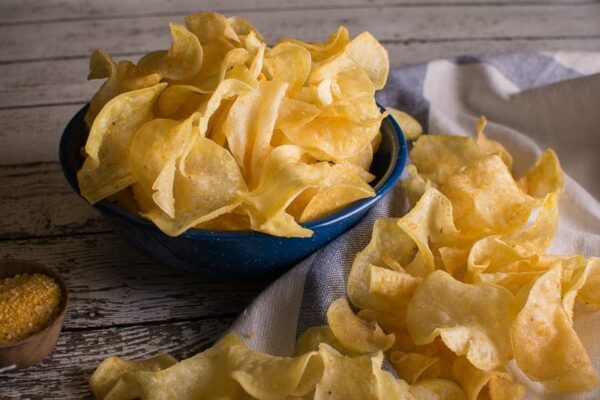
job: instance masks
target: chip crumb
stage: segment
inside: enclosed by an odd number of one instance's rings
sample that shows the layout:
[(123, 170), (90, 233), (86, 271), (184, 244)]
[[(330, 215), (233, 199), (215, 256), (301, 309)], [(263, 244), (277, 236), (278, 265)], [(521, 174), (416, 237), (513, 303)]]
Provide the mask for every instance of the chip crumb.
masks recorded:
[(16, 342), (42, 330), (53, 320), (58, 313), (62, 294), (60, 287), (52, 278), (46, 275), (36, 273), (34, 274), (19, 274), (11, 277), (0, 279), (0, 345)]

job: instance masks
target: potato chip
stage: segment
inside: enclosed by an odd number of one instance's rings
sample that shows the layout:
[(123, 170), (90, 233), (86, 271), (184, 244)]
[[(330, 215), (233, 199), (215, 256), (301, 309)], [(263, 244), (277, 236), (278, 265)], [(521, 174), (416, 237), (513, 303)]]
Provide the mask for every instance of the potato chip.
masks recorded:
[(532, 380), (539, 381), (552, 390), (561, 391), (578, 391), (589, 390), (597, 385), (597, 375), (581, 342), (577, 336), (561, 303), (561, 266), (555, 266), (548, 271), (519, 296), (520, 310), (511, 325), (511, 337), (514, 356), (517, 364), (526, 375)]
[(344, 99), (356, 96), (357, 95), (363, 93), (373, 96), (375, 92), (375, 88), (365, 71), (358, 67), (354, 67), (352, 68), (338, 71), (332, 78), (331, 89), (332, 93), (336, 99)]
[(162, 77), (172, 80), (185, 80), (190, 78), (199, 72), (202, 67), (203, 59), (203, 54), (202, 47), (196, 36), (186, 29), (183, 25), (171, 23), (170, 28), (172, 39), (172, 44), (169, 50), (161, 50), (150, 53), (141, 58), (138, 63), (139, 66), (150, 71), (155, 71), (160, 73)]
[(407, 327), (413, 341), (419, 345), (430, 343), (439, 335), (447, 346), (458, 355), (465, 355), (470, 362), (478, 368), (484, 370), (491, 370), (507, 362), (512, 357), (509, 328), (513, 315), (512, 309), (513, 297), (509, 291), (501, 287), (485, 284), (474, 285), (461, 283), (445, 272), (438, 270), (427, 276), (416, 290), (414, 295), (408, 305), (407, 316)]
[(329, 307), (327, 313), (328, 324), (337, 340), (345, 347), (357, 353), (374, 353), (378, 351), (384, 351), (390, 348), (394, 342), (394, 334), (386, 335), (376, 323), (363, 320), (356, 316), (350, 308), (345, 298), (340, 298), (333, 302)]
[(349, 42), (349, 35), (348, 31), (345, 27), (340, 26), (337, 31), (332, 33), (329, 37), (328, 42), (324, 43), (308, 43), (293, 39), (281, 39), (278, 44), (285, 43), (290, 43), (298, 45), (308, 50), (314, 63), (319, 63), (342, 52)]
[(531, 225), (508, 237), (508, 239), (518, 243), (527, 243), (532, 245), (542, 251), (546, 250), (555, 236), (558, 224), (559, 209), (558, 206), (558, 193), (554, 193), (547, 194), (535, 219)]
[(91, 128), (85, 148), (87, 157), (77, 175), (82, 196), (92, 204), (117, 192), (130, 185), (135, 180), (127, 161), (130, 142), (133, 135), (143, 124), (154, 118), (153, 105), (167, 84), (160, 84), (148, 88), (127, 92), (118, 96), (105, 105), (96, 118)]
[(374, 363), (371, 357), (365, 356), (361, 356), (353, 358), (347, 357), (342, 355), (326, 344), (320, 344), (319, 353), (323, 359), (324, 367), (324, 372), (322, 378), (317, 385), (314, 396), (315, 399), (333, 399), (348, 400), (355, 399), (359, 400), (370, 399), (376, 399), (378, 396), (378, 389), (376, 377), (373, 373)]
[(229, 148), (235, 158), (251, 188), (256, 187), (264, 163), (271, 150), (270, 144), (277, 117), (279, 106), (287, 88), (287, 83), (281, 83), (273, 81), (259, 83), (257, 89), (238, 97), (233, 104), (223, 127)]
[(481, 156), (481, 152), (475, 141), (471, 137), (438, 135), (421, 135), (414, 143), (410, 153), (410, 157), (417, 169), (419, 173), (423, 175), (423, 178), (428, 179), (437, 184), (444, 184), (448, 179), (471, 161)]
[(98, 50), (90, 57), (90, 71), (87, 79), (96, 79), (107, 78), (107, 79), (92, 99), (88, 110), (85, 116), (86, 125), (91, 128), (94, 120), (102, 108), (113, 98), (122, 93), (147, 87), (153, 86), (159, 83), (161, 76), (159, 73), (152, 73), (137, 67), (129, 61), (123, 61), (115, 64), (111, 57), (102, 51)]
[(510, 154), (499, 142), (491, 140), (485, 136), (484, 132), (487, 124), (487, 120), (484, 116), (480, 116), (476, 126), (477, 136), (477, 144), (483, 154), (495, 154), (499, 156), (505, 164), (510, 171), (511, 169), (513, 160)]
[(463, 390), (455, 383), (449, 380), (435, 379), (426, 379), (416, 383), (410, 387), (410, 393), (415, 399), (426, 400), (466, 400), (466, 396)]
[(532, 210), (536, 203), (534, 199), (525, 194), (519, 189), (503, 161), (496, 154), (480, 158), (467, 165), (462, 171), (450, 177), (440, 190), (451, 201), (457, 228), (465, 235), (471, 235), (478, 236), (499, 233), (507, 234), (515, 231), (526, 223)]
[(158, 99), (157, 106), (158, 113), (161, 117), (173, 119), (185, 119), (200, 109), (203, 103), (207, 101), (210, 95), (191, 85), (169, 85), (162, 93)]
[(344, 117), (318, 117), (304, 125), (286, 129), (282, 129), (289, 140), (295, 144), (304, 148), (314, 157), (320, 160), (326, 160), (336, 162), (341, 162), (358, 154), (368, 145), (375, 136), (379, 130), (379, 123), (359, 125)]
[(420, 379), (437, 378), (440, 372), (439, 360), (437, 357), (433, 357), (417, 353), (406, 353), (399, 351), (393, 351), (390, 355), (390, 360), (401, 379), (405, 380), (411, 385)]
[(347, 290), (350, 299), (357, 308), (379, 310), (388, 308), (385, 299), (371, 293), (369, 286), (371, 273), (371, 265), (386, 267), (385, 259), (393, 260), (400, 265), (406, 265), (413, 256), (416, 248), (414, 241), (398, 226), (398, 219), (389, 218), (375, 220), (371, 240), (365, 249), (357, 254), (349, 274)]
[(238, 192), (247, 190), (246, 186), (238, 166), (229, 152), (212, 141), (203, 137), (197, 137), (193, 146), (182, 162), (182, 168), (178, 168), (174, 173), (173, 194), (175, 200), (174, 219), (157, 207), (143, 215), (151, 220), (165, 233), (172, 236), (177, 236), (189, 228), (231, 211), (241, 203)]
[(550, 193), (556, 193), (561, 194), (564, 188), (564, 175), (557, 156), (555, 152), (551, 149), (546, 149), (541, 155), (534, 166), (519, 181), (519, 185), (525, 192), (534, 197), (543, 198)]
[(352, 40), (348, 45), (346, 49), (348, 56), (356, 62), (367, 74), (377, 90), (382, 89), (385, 85), (389, 71), (389, 60), (387, 50), (368, 32), (363, 32)]
[(296, 343), (295, 355), (300, 355), (309, 352), (318, 351), (321, 343), (324, 343), (330, 346), (341, 354), (354, 357), (359, 355), (361, 355), (343, 346), (335, 336), (328, 325), (312, 327), (301, 334)]
[(391, 107), (387, 107), (385, 111), (388, 111), (392, 117), (399, 125), (407, 141), (408, 140), (415, 140), (423, 133), (423, 129), (420, 123), (409, 114)]
[(397, 379), (389, 372), (379, 369), (374, 369), (374, 374), (377, 380), (378, 392), (377, 399), (382, 400), (414, 400), (411, 394), (409, 385), (403, 380)]
[(288, 84), (286, 95), (292, 96), (302, 87), (307, 79), (311, 69), (311, 55), (306, 49), (296, 44), (290, 43), (280, 43), (267, 52), (264, 59), (264, 70), (266, 71), (267, 77), (276, 81), (285, 82)]
[[(512, 382), (512, 377), (507, 370), (484, 371), (474, 367), (465, 357), (457, 357), (453, 364), (452, 370), (454, 375), (465, 391), (469, 400), (476, 400), (482, 397), (486, 387), (487, 387), (490, 400), (499, 400), (503, 399), (507, 400), (511, 399), (518, 400), (523, 398), (525, 393), (523, 386)], [(507, 392), (511, 393), (514, 397), (506, 397)]]
[(593, 257), (587, 262), (591, 265), (588, 274), (587, 279), (584, 284), (579, 290), (577, 298), (580, 302), (596, 309), (600, 308), (600, 259)]
[(365, 198), (374, 196), (375, 192), (372, 187), (368, 184), (350, 168), (343, 164), (338, 164), (331, 167), (328, 175), (320, 184), (303, 208), (298, 221), (303, 222), (310, 221), (332, 213), (341, 209), (352, 202)]
[(259, 40), (263, 42), (267, 42), (260, 33), (252, 23), (246, 19), (238, 16), (228, 17), (227, 20), (229, 24), (238, 37), (242, 36), (243, 37), (248, 36), (252, 32), (254, 32)]
[(156, 205), (171, 218), (175, 218), (175, 200), (173, 196), (173, 187), (175, 176), (177, 159), (188, 152), (188, 148), (192, 145), (195, 138), (192, 125), (198, 117), (197, 113), (182, 122), (166, 119), (155, 119), (148, 122), (138, 129), (131, 141), (129, 152), (129, 163), (136, 181), (141, 185), (145, 187), (148, 192), (153, 191), (153, 199)]
[(301, 147), (286, 145), (273, 149), (265, 162), (256, 188), (249, 192), (242, 194), (243, 206), (250, 217), (252, 229), (267, 233), (275, 233), (282, 236), (310, 237), (313, 232), (300, 226), (286, 210), (290, 203), (303, 191), (309, 187), (317, 187), (321, 181), (329, 175), (331, 168), (327, 162), (307, 164), (310, 159)]
[(133, 387), (139, 397), (139, 388), (136, 382), (130, 382), (126, 385), (128, 388), (118, 388), (115, 391), (115, 386), (119, 384), (119, 380), (123, 378), (123, 375), (139, 371), (152, 371), (163, 370), (176, 364), (177, 360), (165, 352), (154, 357), (145, 360), (137, 361), (128, 361), (115, 356), (110, 357), (104, 360), (96, 369), (90, 378), (90, 385), (95, 398), (100, 399), (108, 397), (119, 398), (115, 392), (119, 391), (132, 390), (128, 387)]
[(459, 233), (454, 224), (452, 212), (452, 206), (449, 200), (436, 189), (431, 188), (423, 195), (412, 210), (402, 218), (398, 222), (399, 227), (405, 231), (415, 242), (419, 250), (419, 254), (423, 259), (423, 268), (406, 268), (410, 273), (417, 276), (426, 276), (435, 269), (434, 255), (429, 244), (439, 247), (456, 242)]

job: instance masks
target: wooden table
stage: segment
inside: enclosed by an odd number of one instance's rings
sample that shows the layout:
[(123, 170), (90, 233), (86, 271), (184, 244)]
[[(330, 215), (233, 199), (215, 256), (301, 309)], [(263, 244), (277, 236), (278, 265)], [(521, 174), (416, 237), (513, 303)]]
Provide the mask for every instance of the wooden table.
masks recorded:
[(0, 374), (0, 399), (25, 398), (86, 398), (91, 396), (86, 380), (100, 361), (112, 353), (132, 358), (147, 357), (163, 348), (181, 359), (207, 348), (266, 285), (266, 280), (231, 283), (210, 282), (177, 273), (136, 252), (115, 235), (97, 213), (74, 194), (65, 181), (57, 161), (57, 142), (67, 121), (96, 91), (100, 82), (86, 82), (89, 53), (98, 47), (119, 58), (132, 58), (169, 45), (168, 21), (178, 21), (188, 12), (211, 9), (252, 19), (267, 38), (290, 36), (311, 40), (322, 40), (341, 23), (354, 35), (367, 29), (387, 46), (393, 67), (466, 53), (552, 50), (600, 50), (600, 1), (557, 0), (553, 1), (483, 0), (332, 0), (326, 5), (321, 0), (244, 0), (165, 1), (160, 0), (2, 0), (0, 10), (0, 257), (37, 260), (57, 270), (66, 280), (72, 294), (64, 331), (53, 354), (40, 364), (24, 371)]

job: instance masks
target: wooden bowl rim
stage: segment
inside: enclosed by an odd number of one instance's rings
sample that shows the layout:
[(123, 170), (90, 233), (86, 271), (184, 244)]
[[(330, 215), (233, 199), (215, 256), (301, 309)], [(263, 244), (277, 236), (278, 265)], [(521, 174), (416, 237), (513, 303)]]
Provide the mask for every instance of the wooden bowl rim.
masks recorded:
[(59, 311), (53, 319), (47, 324), (45, 328), (19, 341), (6, 344), (0, 344), (0, 351), (5, 349), (17, 347), (34, 339), (41, 336), (47, 335), (52, 327), (60, 320), (64, 321), (64, 317), (68, 305), (69, 297), (68, 288), (60, 275), (52, 269), (40, 263), (28, 260), (12, 259), (8, 259), (4, 260), (0, 260), (0, 279), (14, 276), (18, 273), (11, 274), (4, 276), (2, 273), (4, 267), (7, 267), (7, 263), (28, 265), (39, 271), (32, 273), (38, 273), (43, 274), (52, 278), (56, 281), (61, 289), (62, 294), (59, 306)]

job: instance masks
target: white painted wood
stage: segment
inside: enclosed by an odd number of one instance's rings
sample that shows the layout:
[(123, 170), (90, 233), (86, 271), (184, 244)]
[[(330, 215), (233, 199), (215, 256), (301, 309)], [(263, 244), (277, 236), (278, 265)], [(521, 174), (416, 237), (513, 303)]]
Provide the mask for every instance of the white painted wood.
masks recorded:
[[(305, 0), (301, 2), (290, 0), (247, 0), (243, 2), (236, 0), (203, 0), (192, 2), (188, 0), (105, 0), (101, 1), (89, 0), (70, 1), (66, 0), (4, 0), (0, 5), (0, 23), (13, 24), (34, 21), (43, 21), (87, 18), (92, 19), (140, 15), (178, 14), (196, 11), (211, 10), (227, 13), (243, 10), (266, 10), (312, 8), (317, 8), (372, 7), (393, 5), (398, 6), (410, 6), (421, 4), (453, 5), (456, 0), (371, 0), (367, 2), (363, 0), (330, 0), (326, 2), (319, 0)], [(520, 0), (460, 0), (461, 6), (465, 4), (518, 4)], [(528, 0), (527, 3), (550, 4), (574, 4), (586, 2), (581, 0)]]
[[(307, 10), (291, 10), (267, 12), (244, 11), (239, 14), (253, 20), (266, 37), (273, 41), (281, 37), (291, 36), (311, 41), (324, 39), (340, 25), (346, 25), (354, 35), (366, 30), (370, 31), (382, 41), (405, 41), (499, 38), (510, 38), (514, 39), (555, 37), (564, 38), (600, 37), (600, 3), (573, 6), (563, 5), (537, 6), (533, 5), (499, 6), (428, 7), (424, 6), (404, 7)], [(85, 21), (73, 21), (32, 24), (25, 29), (25, 25), (10, 25), (0, 26), (0, 62), (87, 56), (95, 49), (101, 48), (109, 53), (144, 52), (169, 47), (168, 21), (182, 21), (179, 16), (163, 16)]]
[(168, 321), (180, 321), (202, 317), (232, 315), (241, 312), (266, 285), (266, 280), (248, 280), (237, 282), (217, 282), (180, 273), (170, 268), (161, 265), (135, 250), (113, 232), (108, 233), (40, 239), (0, 241), (0, 258), (26, 259), (42, 263), (58, 272), (65, 280), (72, 296), (65, 322), (66, 328), (84, 328)]
[[(0, 64), (0, 109), (8, 107), (12, 108), (24, 106), (55, 104), (78, 102), (83, 103), (89, 100), (102, 82), (98, 80), (86, 81), (88, 69), (88, 56), (75, 59), (42, 61), (10, 64)], [(600, 51), (600, 39), (591, 39), (489, 40), (478, 40), (396, 43), (386, 43), (385, 46), (389, 51), (391, 67), (398, 67), (425, 62), (435, 59), (465, 54), (536, 51), (578, 50), (593, 51)], [(39, 160), (13, 153), (12, 157), (3, 157), (9, 150), (4, 151), (0, 147), (0, 159), (10, 163), (54, 160), (54, 153)], [(128, 57), (119, 57), (137, 61), (141, 53)], [(14, 136), (20, 136), (15, 131)]]
[(119, 355), (129, 359), (139, 359), (151, 357), (162, 351), (168, 352), (180, 360), (201, 352), (208, 347), (224, 333), (232, 321), (231, 318), (211, 319), (197, 321), (141, 326), (63, 332), (53, 353), (41, 363), (26, 370), (0, 374), (0, 398), (4, 400), (21, 399), (90, 399), (92, 395), (88, 382), (89, 378), (100, 362), (110, 355)]

